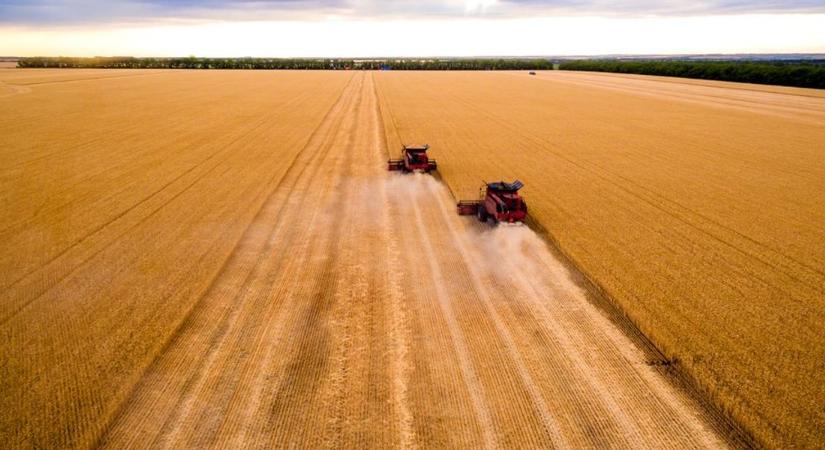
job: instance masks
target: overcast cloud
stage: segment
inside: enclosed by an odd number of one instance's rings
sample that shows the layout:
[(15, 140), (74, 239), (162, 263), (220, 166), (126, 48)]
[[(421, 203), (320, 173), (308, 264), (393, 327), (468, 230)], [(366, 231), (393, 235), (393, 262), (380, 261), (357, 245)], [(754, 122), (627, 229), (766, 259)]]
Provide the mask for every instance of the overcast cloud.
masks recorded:
[(678, 16), (771, 13), (802, 13), (825, 12), (825, 0), (747, 0), (635, 0), (615, 1), (593, 0), (314, 0), (35, 0), (0, 0), (0, 23), (22, 25), (48, 25), (156, 21), (228, 20), (321, 19), (332, 16), (362, 19), (391, 17), (408, 19), (450, 17), (532, 17), (540, 15), (656, 16)]

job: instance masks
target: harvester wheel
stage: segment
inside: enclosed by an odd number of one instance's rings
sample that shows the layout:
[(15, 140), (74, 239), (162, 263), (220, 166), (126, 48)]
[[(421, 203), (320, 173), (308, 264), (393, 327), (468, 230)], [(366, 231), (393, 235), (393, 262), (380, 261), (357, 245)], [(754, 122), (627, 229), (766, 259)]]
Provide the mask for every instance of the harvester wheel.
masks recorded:
[(477, 216), (479, 221), (485, 223), (486, 223), (488, 219), (488, 215), (486, 209), (482, 206), (484, 205), (479, 205), (477, 211)]

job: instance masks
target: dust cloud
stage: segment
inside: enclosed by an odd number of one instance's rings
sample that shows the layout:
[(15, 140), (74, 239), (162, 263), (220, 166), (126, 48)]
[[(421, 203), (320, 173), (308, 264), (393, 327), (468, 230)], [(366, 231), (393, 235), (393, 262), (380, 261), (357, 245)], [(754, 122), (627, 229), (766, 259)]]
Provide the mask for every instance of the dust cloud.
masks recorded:
[[(509, 286), (514, 289), (509, 295), (503, 296), (500, 291), (490, 296), (492, 301), (508, 301), (509, 297), (517, 295), (521, 299), (546, 306), (550, 303), (567, 300), (575, 303), (588, 301), (585, 289), (575, 281), (566, 265), (553, 254), (548, 245), (537, 233), (524, 224), (503, 224), (479, 223), (474, 216), (458, 216), (455, 207), (456, 200), (446, 186), (430, 175), (415, 173), (411, 174), (389, 174), (386, 178), (372, 181), (383, 185), (392, 204), (399, 205), (415, 203), (419, 208), (439, 210), (439, 222), (428, 226), (442, 227), (447, 229), (451, 238), (450, 247), (463, 256), (463, 263), (470, 272), (474, 274), (475, 290), (489, 290), (490, 285)], [(366, 201), (363, 205), (367, 208), (376, 202)], [(450, 283), (452, 277), (445, 277), (445, 282)], [(423, 230), (427, 234), (433, 230)]]

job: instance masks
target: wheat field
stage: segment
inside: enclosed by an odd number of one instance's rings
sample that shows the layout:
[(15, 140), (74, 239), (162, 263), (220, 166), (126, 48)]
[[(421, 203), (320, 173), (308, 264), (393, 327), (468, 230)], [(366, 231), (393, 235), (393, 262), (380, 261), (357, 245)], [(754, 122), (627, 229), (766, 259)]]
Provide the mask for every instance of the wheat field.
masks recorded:
[(269, 193), (339, 95), (347, 79), (333, 74), (286, 74), (272, 79), (245, 75), (228, 84), (220, 74), (208, 74), (194, 83), (186, 75), (149, 72), (16, 71), (3, 80), (30, 91), (6, 98), (0, 117), (3, 154), (0, 279), (4, 297), (0, 309), (0, 325), (2, 441), (35, 447), (90, 446), (147, 366), (168, 343), (228, 257)]
[[(7, 69), (0, 74), (0, 441), (10, 448), (451, 447), (688, 448), (816, 446), (822, 437), (822, 365), (823, 181), (822, 147), (825, 96), (815, 91), (572, 73), (422, 73)], [(455, 198), (475, 195), (481, 179), (522, 178), (532, 219), (529, 227), (490, 227), (454, 213)], [(397, 156), (401, 142), (428, 142), (439, 161), (438, 176), (388, 174), (385, 159)]]
[(822, 445), (825, 422), (822, 400), (825, 396), (825, 323), (825, 131), (825, 91), (679, 79), (549, 71), (532, 78), (525, 73), (380, 73), (379, 92), (391, 113), (386, 132), (406, 140), (431, 142), (445, 180), (460, 198), (474, 194), (480, 179), (522, 178), (531, 214), (560, 248), (626, 312), (627, 316), (723, 410), (753, 433), (758, 444), (776, 447)]

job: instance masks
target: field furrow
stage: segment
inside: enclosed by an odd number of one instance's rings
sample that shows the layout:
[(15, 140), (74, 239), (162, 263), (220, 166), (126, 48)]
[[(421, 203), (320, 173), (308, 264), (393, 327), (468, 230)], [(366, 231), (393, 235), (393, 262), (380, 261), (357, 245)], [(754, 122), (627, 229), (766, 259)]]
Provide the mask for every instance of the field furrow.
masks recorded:
[[(790, 359), (819, 353), (797, 347), (820, 331), (808, 318), (825, 279), (818, 222), (825, 213), (804, 194), (819, 195), (821, 165), (779, 161), (760, 132), (740, 127), (751, 120), (789, 139), (789, 151), (814, 142), (823, 131), (809, 120), (823, 112), (816, 96), (797, 99), (793, 91), (726, 92), (726, 87), (593, 75), (559, 74), (222, 71), (108, 72), (10, 71), (0, 81), (27, 91), (0, 98), (0, 151), (9, 164), (0, 169), (0, 198), (9, 213), (0, 218), (0, 441), (12, 448), (738, 448), (748, 445), (730, 417), (752, 428), (778, 414), (759, 393), (767, 380), (797, 380)], [(481, 180), (523, 178), (531, 217), (528, 226), (492, 226), (455, 213), (455, 200), (474, 197)], [(429, 142), (440, 167), (436, 174), (388, 173), (385, 161), (411, 142)], [(794, 429), (757, 434), (757, 442), (775, 443), (791, 432), (803, 437), (816, 433), (799, 425), (815, 400), (802, 399), (783, 422)], [(796, 320), (809, 326), (785, 334), (790, 343), (766, 342), (754, 333), (772, 333)], [(740, 372), (755, 384), (740, 387), (732, 377)], [(799, 396), (784, 385), (775, 388), (785, 399)], [(697, 182), (688, 174), (704, 170), (709, 182)], [(759, 171), (773, 183), (770, 188), (753, 179)], [(793, 354), (786, 360), (774, 354), (789, 345)], [(770, 111), (750, 111), (764, 97)], [(786, 134), (774, 121), (781, 121), (799, 132)], [(759, 331), (743, 326), (745, 320), (764, 325)], [(754, 158), (740, 158), (747, 142)], [(818, 360), (802, 364), (814, 373)], [(777, 364), (758, 367), (758, 357)], [(710, 124), (724, 123), (731, 135)], [(816, 153), (800, 149), (801, 160)]]
[[(241, 103), (234, 120), (254, 119), (255, 132), (217, 149), (228, 155), (216, 165), (186, 175), (143, 206), (134, 210), (141, 215), (123, 215), (132, 223), (114, 224), (102, 229), (104, 238), (74, 255), (65, 268), (43, 272), (41, 296), (35, 288), (20, 294), (41, 297), (3, 324), (4, 355), (16, 355), (1, 365), (4, 410), (11, 411), (11, 405), (26, 405), (30, 412), (18, 411), (16, 417), (4, 416), (3, 434), (8, 442), (28, 442), (32, 445), (85, 445), (98, 439), (101, 430), (146, 367), (164, 347), (208, 285), (263, 201), (267, 189), (272, 189), (340, 91), (345, 79), (333, 76), (324, 80), (325, 86), (309, 97), (300, 86), (313, 81), (295, 77), (284, 84), (266, 77), (238, 80), (248, 88), (250, 82), (265, 86), (273, 81), (279, 86), (270, 99), (256, 95)], [(196, 155), (204, 150), (177, 140), (173, 154)], [(71, 410), (70, 405), (80, 411), (78, 416), (53, 413), (23, 420), (26, 414)], [(176, 163), (173, 156), (162, 170), (184, 172), (190, 165)], [(279, 108), (301, 97), (302, 109)], [(64, 235), (52, 230), (50, 236), (63, 242)], [(213, 136), (220, 142), (223, 132), (214, 129)], [(16, 259), (12, 245), (4, 255)], [(117, 141), (118, 128), (115, 124), (110, 135)], [(64, 429), (67, 433), (54, 436), (43, 431), (57, 432)], [(89, 208), (80, 201), (71, 208)], [(14, 299), (4, 297), (4, 309)], [(94, 309), (103, 309), (99, 315), (88, 315)], [(49, 417), (49, 427), (39, 421)], [(153, 181), (151, 172), (140, 175), (148, 178)], [(140, 286), (155, 286), (150, 292)], [(43, 253), (29, 250), (34, 257)], [(155, 151), (170, 151), (154, 146)], [(125, 144), (139, 146), (140, 141)]]
[[(538, 73), (431, 74), (411, 73), (380, 73), (378, 87), (386, 113), (385, 128), (396, 142), (430, 142), (446, 186), (459, 197), (472, 199), (481, 180), (522, 179), (534, 224), (598, 286), (628, 318), (665, 356), (654, 357), (688, 378), (721, 411), (752, 433), (757, 444), (780, 447), (803, 441), (810, 446), (821, 440), (822, 416), (813, 398), (822, 398), (822, 384), (810, 375), (822, 372), (821, 323), (825, 262), (825, 211), (820, 200), (825, 193), (825, 173), (821, 153), (825, 132), (822, 123), (825, 101), (821, 92), (813, 90), (609, 74), (554, 72)], [(578, 320), (561, 321), (558, 328), (574, 333)], [(570, 340), (581, 349), (580, 337), (572, 333)]]

